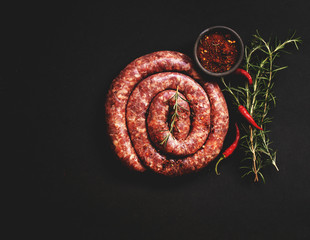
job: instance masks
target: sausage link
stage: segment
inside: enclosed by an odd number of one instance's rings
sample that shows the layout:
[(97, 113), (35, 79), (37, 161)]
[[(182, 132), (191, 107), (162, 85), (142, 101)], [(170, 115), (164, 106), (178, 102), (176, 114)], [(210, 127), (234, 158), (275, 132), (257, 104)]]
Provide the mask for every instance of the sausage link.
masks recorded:
[[(147, 168), (161, 174), (174, 176), (199, 170), (206, 165), (219, 154), (228, 128), (228, 112), (225, 100), (221, 91), (217, 84), (211, 81), (205, 82), (194, 69), (191, 59), (182, 53), (170, 51), (160, 51), (143, 56), (135, 60), (125, 67), (118, 76), (114, 79), (108, 92), (107, 99), (105, 106), (108, 132), (112, 142), (112, 146), (117, 155), (128, 167), (138, 171), (145, 171)], [(189, 102), (191, 114), (190, 120), (191, 126), (187, 127), (186, 121), (180, 121), (180, 126), (185, 125), (184, 129), (190, 128), (189, 133), (185, 131), (181, 137), (175, 139), (171, 136), (166, 148), (158, 147), (158, 140), (162, 138), (158, 131), (159, 126), (163, 126), (163, 122), (158, 124), (157, 120), (162, 118), (164, 122), (167, 118), (167, 111), (162, 115), (156, 116), (152, 108), (157, 106), (157, 102), (153, 107), (152, 101), (159, 92), (175, 90), (177, 86)]]

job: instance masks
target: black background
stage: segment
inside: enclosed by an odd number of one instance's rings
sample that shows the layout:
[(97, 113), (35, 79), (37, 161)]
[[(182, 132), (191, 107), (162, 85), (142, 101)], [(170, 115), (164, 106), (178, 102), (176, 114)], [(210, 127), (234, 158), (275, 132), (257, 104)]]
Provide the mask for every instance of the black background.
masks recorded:
[[(2, 168), (5, 188), (2, 197), (7, 200), (5, 219), (12, 239), (19, 235), (36, 239), (306, 239), (310, 238), (309, 221), (310, 180), (309, 131), (310, 48), (309, 7), (308, 1), (205, 1), (146, 2), (102, 2), (94, 4), (77, 3), (64, 5), (55, 3), (12, 2), (1, 6), (1, 48), (0, 64), (2, 119), (2, 137), (5, 142), (2, 146)], [(276, 36), (283, 40), (293, 31), (303, 39), (299, 52), (290, 46), (291, 55), (283, 54), (277, 64), (290, 66), (277, 75), (275, 90), (277, 98), (277, 106), (271, 113), (274, 119), (270, 126), (272, 139), (277, 150), (279, 173), (271, 167), (264, 169), (266, 183), (253, 184), (253, 178), (240, 178), (240, 150), (220, 166), (221, 176), (215, 176), (213, 163), (197, 175), (172, 179), (130, 172), (113, 157), (105, 134), (104, 117), (104, 98), (110, 83), (123, 67), (137, 57), (158, 50), (176, 50), (191, 56), (195, 39), (202, 30), (212, 25), (226, 25), (236, 30), (247, 45), (257, 28), (263, 37)], [(230, 131), (225, 142), (226, 147), (233, 138), (234, 131)]]

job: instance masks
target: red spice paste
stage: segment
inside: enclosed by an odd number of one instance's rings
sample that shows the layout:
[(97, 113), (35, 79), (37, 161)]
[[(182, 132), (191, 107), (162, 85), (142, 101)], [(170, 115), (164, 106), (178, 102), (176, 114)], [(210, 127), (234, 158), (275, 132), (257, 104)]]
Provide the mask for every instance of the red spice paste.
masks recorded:
[(205, 35), (200, 39), (197, 50), (197, 55), (202, 66), (208, 70), (212, 72), (217, 73), (228, 71), (236, 63), (238, 56), (238, 52), (236, 40), (234, 40), (230, 34), (224, 34), (216, 32), (209, 35)]

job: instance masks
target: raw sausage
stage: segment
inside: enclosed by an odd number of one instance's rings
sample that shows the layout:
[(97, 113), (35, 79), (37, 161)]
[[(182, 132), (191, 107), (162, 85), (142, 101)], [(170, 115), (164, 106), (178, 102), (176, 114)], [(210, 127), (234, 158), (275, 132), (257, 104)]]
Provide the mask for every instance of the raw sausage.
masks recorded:
[[(125, 67), (113, 81), (109, 90), (105, 107), (108, 132), (112, 142), (112, 146), (116, 154), (128, 167), (138, 171), (149, 169), (161, 174), (173, 176), (197, 171), (205, 166), (219, 154), (227, 132), (229, 119), (226, 102), (220, 89), (216, 82), (203, 80), (194, 69), (191, 59), (182, 53), (170, 51), (159, 51), (138, 58)], [(183, 97), (187, 99), (189, 103), (180, 101), (184, 109), (188, 109), (189, 115), (185, 110), (182, 114), (182, 118), (176, 125), (180, 133), (174, 133), (169, 139), (166, 146), (159, 145), (162, 138), (167, 134), (169, 114), (169, 109), (172, 103), (166, 103), (175, 92), (177, 87)]]

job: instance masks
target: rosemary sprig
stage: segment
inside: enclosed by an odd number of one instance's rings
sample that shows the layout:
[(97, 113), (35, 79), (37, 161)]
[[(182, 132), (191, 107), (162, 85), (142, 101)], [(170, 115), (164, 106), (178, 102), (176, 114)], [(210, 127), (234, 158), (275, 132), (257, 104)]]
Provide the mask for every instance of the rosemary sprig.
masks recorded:
[(275, 106), (276, 102), (276, 98), (273, 91), (274, 83), (274, 79), (277, 72), (287, 68), (287, 66), (282, 66), (282, 67), (275, 65), (275, 60), (279, 57), (281, 52), (285, 52), (283, 49), (289, 44), (294, 44), (294, 45), (298, 51), (298, 46), (301, 42), (301, 38), (295, 38), (295, 34), (283, 42), (275, 40), (273, 44), (269, 38), (269, 41), (265, 41), (257, 31), (253, 36), (253, 40), (250, 46), (246, 46), (245, 51), (245, 70), (249, 72), (253, 79), (253, 85), (250, 86), (247, 82), (242, 86), (233, 87), (229, 84), (226, 83), (224, 78), (221, 79), (224, 85), (224, 90), (230, 93), (235, 103), (244, 105), (255, 120), (265, 130), (259, 131), (246, 124), (242, 125), (243, 132), (240, 144), (245, 153), (245, 157), (242, 161), (246, 164), (241, 167), (245, 172), (242, 177), (252, 174), (254, 175), (254, 182), (258, 182), (260, 177), (265, 182), (262, 170), (265, 166), (273, 165), (278, 172), (279, 170), (276, 163), (276, 151), (271, 148), (271, 142), (268, 135), (267, 124), (271, 122), (272, 118), (268, 114), (272, 106)]
[(183, 98), (184, 97), (180, 96), (178, 89), (178, 86), (175, 93), (170, 99), (169, 98), (167, 102), (173, 99), (174, 99), (174, 103), (175, 102), (172, 108), (173, 109), (173, 113), (171, 117), (171, 122), (170, 126), (169, 131), (165, 137), (160, 143), (160, 145), (162, 145), (166, 146), (170, 136), (171, 134), (173, 138), (173, 131), (176, 127), (175, 122), (176, 124), (176, 120), (180, 118), (179, 111), (182, 109), (186, 111), (188, 111), (188, 110), (181, 106), (178, 102), (178, 100), (179, 98), (187, 102), (188, 102), (188, 100)]

